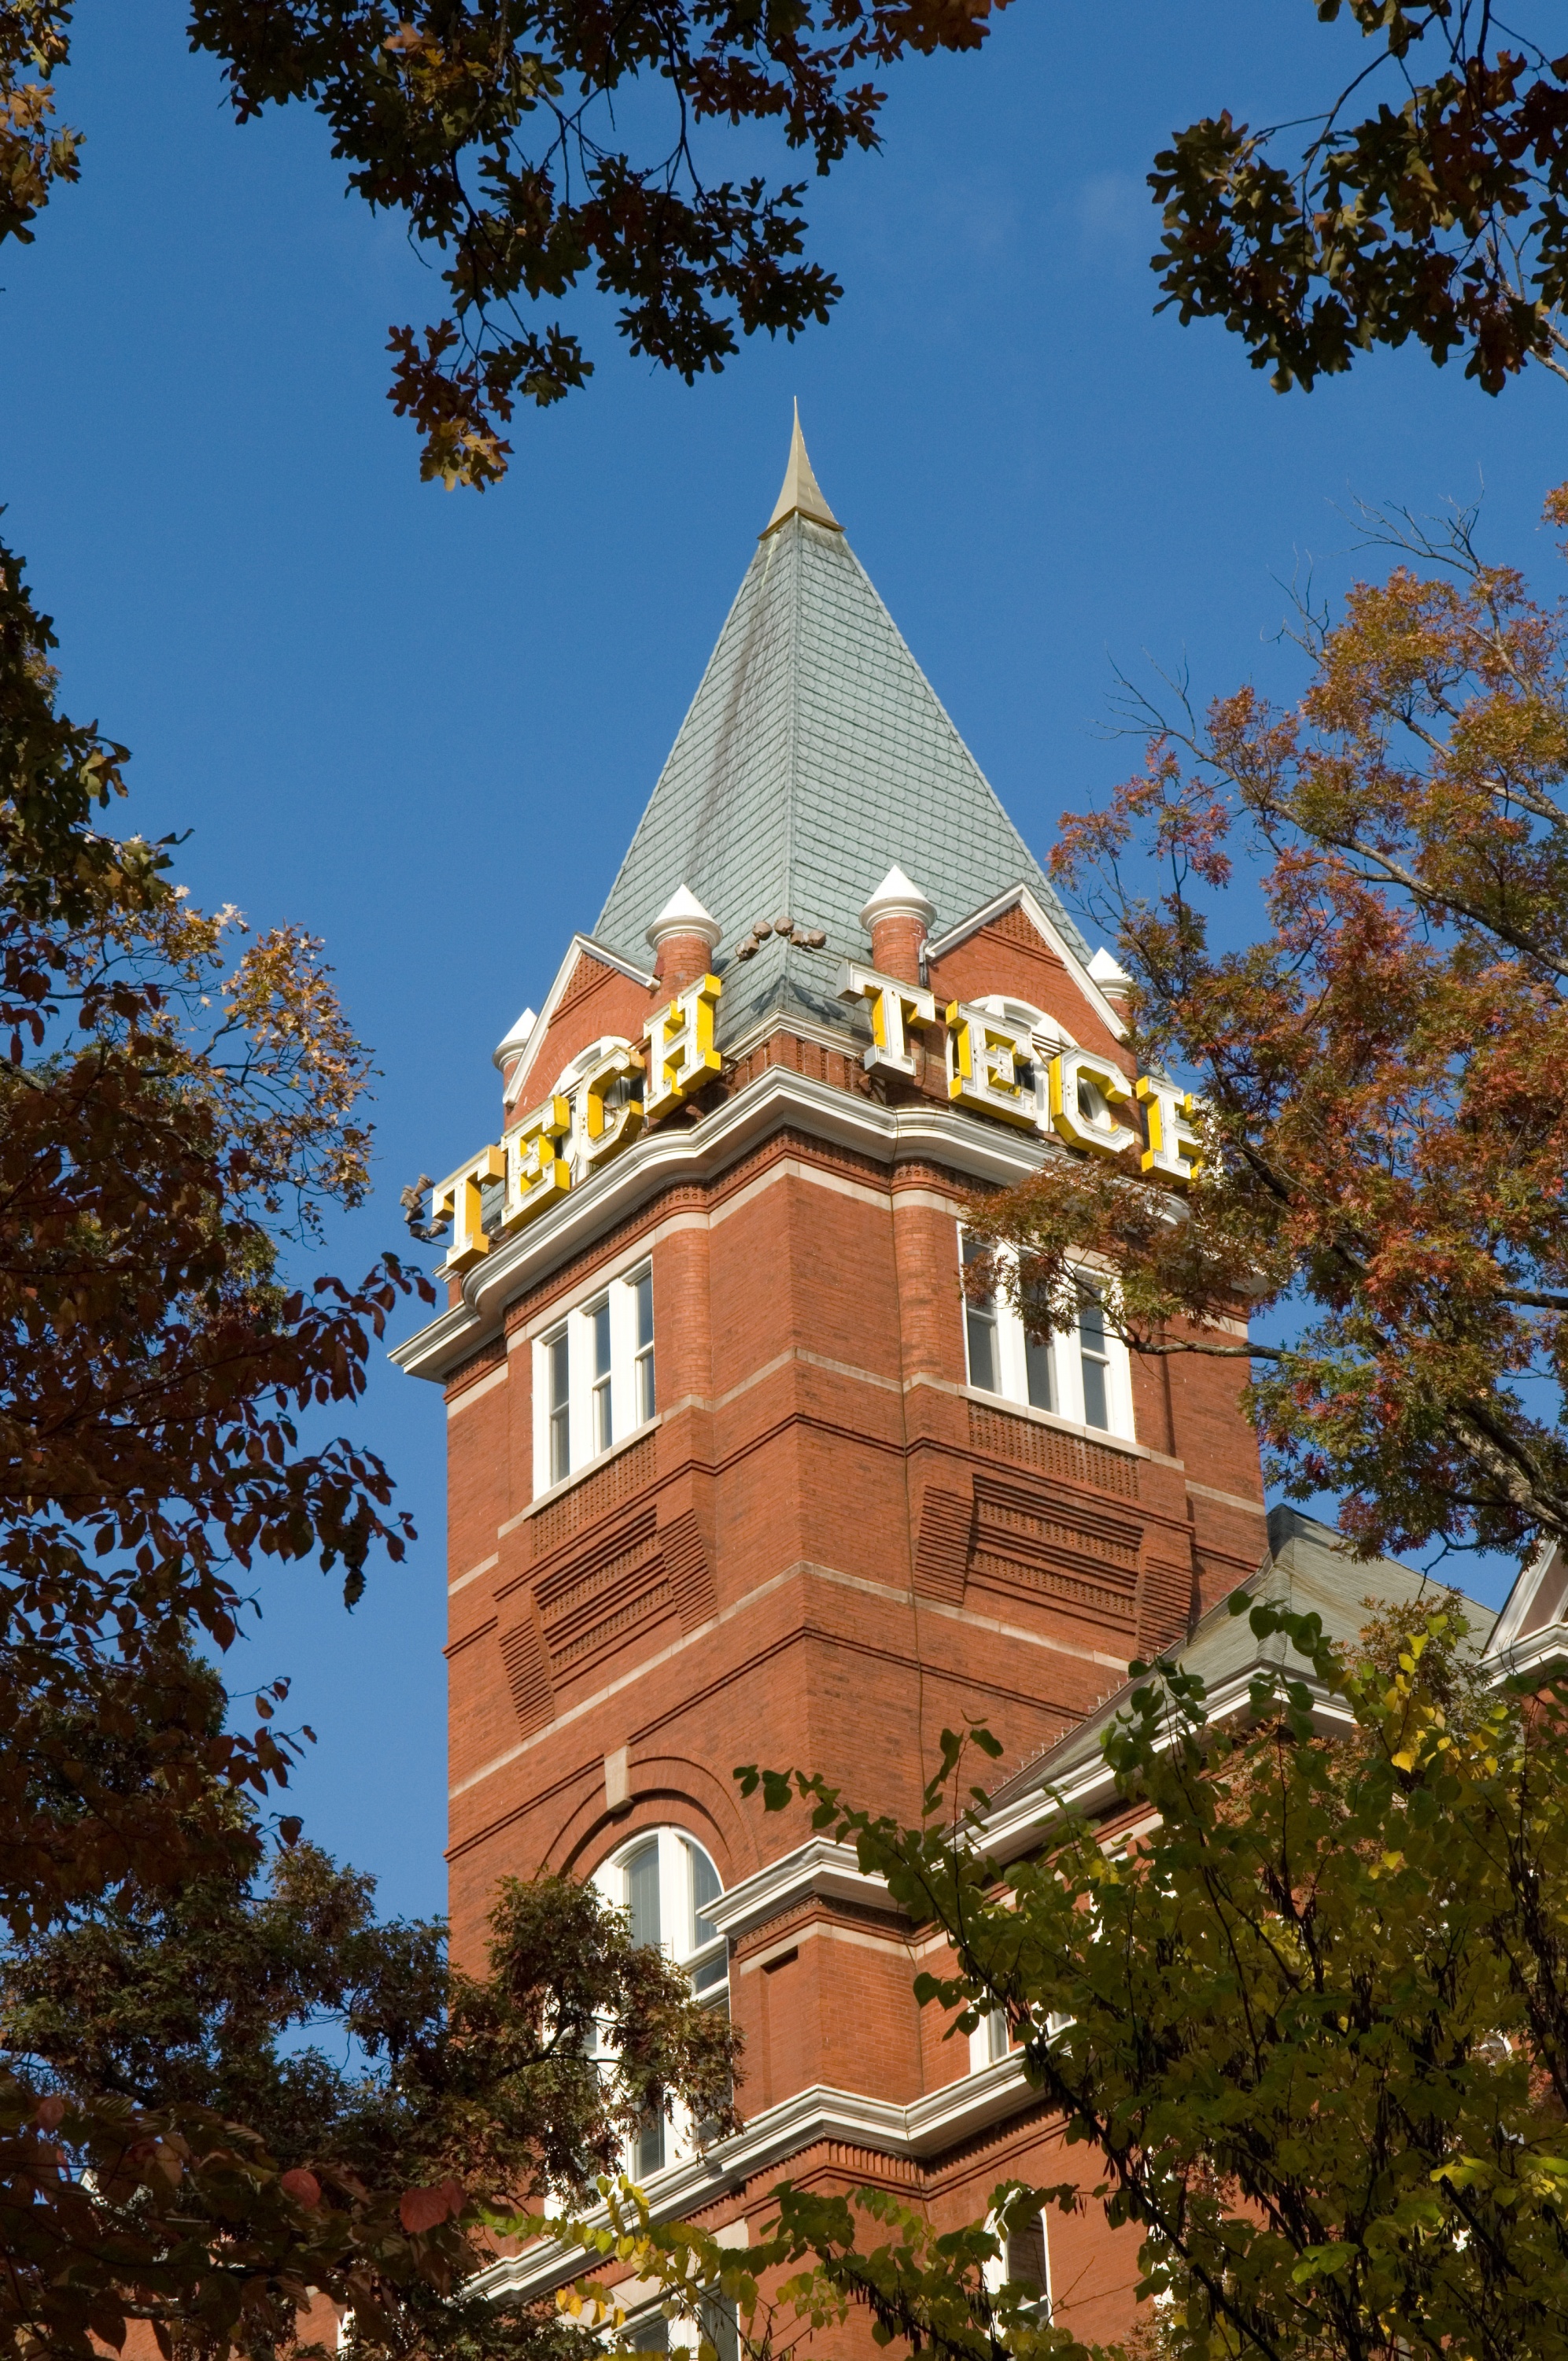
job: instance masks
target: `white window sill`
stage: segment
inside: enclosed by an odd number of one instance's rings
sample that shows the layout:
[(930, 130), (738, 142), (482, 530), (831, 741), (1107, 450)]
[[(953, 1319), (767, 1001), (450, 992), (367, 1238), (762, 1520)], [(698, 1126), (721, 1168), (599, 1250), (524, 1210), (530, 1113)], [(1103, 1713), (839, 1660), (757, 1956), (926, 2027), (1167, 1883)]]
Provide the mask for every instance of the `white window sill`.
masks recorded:
[(958, 1389), (966, 1400), (1068, 1435), (1124, 1452), (1130, 1455), (1147, 1458), (1154, 1456), (1146, 1446), (1112, 1430), (1082, 1423), (1016, 1400), (1005, 1395), (966, 1385)]

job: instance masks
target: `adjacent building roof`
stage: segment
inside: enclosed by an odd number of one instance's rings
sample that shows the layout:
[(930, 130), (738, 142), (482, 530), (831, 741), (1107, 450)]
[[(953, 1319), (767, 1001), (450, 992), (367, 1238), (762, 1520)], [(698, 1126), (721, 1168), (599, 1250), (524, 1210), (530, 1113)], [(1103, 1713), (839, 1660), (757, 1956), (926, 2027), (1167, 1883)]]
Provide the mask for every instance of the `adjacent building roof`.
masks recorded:
[[(1030, 888), (1084, 961), (1090, 950), (948, 718), (829, 511), (813, 476), (797, 423), (784, 488), (594, 932), (612, 950), (641, 960), (650, 920), (683, 884), (713, 913), (724, 931), (715, 967), (727, 983), (720, 1021), (729, 1038), (776, 1006), (838, 1027), (844, 1022), (833, 989), (838, 959), (867, 955), (861, 909), (892, 862), (901, 866), (936, 906), (935, 935), (1021, 882)], [(826, 932), (826, 949), (813, 952), (772, 937), (745, 965), (729, 956), (755, 920), (783, 917)]]
[[(1336, 1531), (1283, 1504), (1267, 1512), (1268, 1549), (1256, 1573), (1240, 1587), (1252, 1598), (1284, 1604), (1296, 1613), (1316, 1613), (1329, 1640), (1352, 1643), (1371, 1619), (1368, 1598), (1391, 1607), (1441, 1592), (1447, 1587), (1393, 1560), (1355, 1560)], [(1291, 1679), (1310, 1679), (1310, 1669), (1281, 1634), (1259, 1640), (1245, 1616), (1234, 1616), (1223, 1600), (1200, 1620), (1190, 1640), (1175, 1654), (1181, 1666), (1202, 1678), (1211, 1702), (1246, 1692), (1255, 1673), (1271, 1666)], [(1040, 1790), (1071, 1788), (1081, 1774), (1101, 1761), (1102, 1735), (1128, 1702), (1135, 1683), (1129, 1680), (1055, 1746), (1028, 1764), (992, 1794), (992, 1811), (1001, 1818)], [(1467, 1598), (1463, 1603), (1470, 1628), (1466, 1644), (1477, 1656), (1486, 1651), (1496, 1620), (1495, 1611)]]

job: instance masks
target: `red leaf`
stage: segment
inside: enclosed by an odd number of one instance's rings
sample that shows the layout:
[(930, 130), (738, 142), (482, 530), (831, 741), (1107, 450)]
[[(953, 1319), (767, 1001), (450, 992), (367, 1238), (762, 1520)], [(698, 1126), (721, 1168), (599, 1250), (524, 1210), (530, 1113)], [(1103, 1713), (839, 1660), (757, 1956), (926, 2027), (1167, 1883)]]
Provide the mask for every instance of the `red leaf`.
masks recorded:
[(313, 2173), (302, 2168), (289, 2170), (280, 2175), (280, 2187), (304, 2210), (313, 2210), (321, 2201), (321, 2185)]
[(459, 2182), (450, 2180), (434, 2187), (418, 2188), (405, 2191), (400, 2202), (400, 2219), (405, 2231), (412, 2235), (431, 2229), (460, 2212), (466, 2201), (466, 2193)]
[(59, 2127), (66, 2114), (66, 2102), (59, 2094), (49, 2094), (39, 2102), (35, 2112), (35, 2119), (43, 2130), (51, 2132)]

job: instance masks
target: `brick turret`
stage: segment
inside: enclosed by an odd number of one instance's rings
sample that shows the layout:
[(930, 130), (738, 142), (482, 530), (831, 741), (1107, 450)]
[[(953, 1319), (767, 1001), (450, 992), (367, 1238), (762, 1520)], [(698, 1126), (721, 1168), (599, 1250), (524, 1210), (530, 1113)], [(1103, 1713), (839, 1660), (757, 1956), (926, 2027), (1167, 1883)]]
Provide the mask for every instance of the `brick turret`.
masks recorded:
[(861, 911), (861, 919), (872, 939), (872, 965), (882, 973), (916, 986), (922, 983), (923, 956), (928, 928), (936, 913), (935, 905), (895, 862)]

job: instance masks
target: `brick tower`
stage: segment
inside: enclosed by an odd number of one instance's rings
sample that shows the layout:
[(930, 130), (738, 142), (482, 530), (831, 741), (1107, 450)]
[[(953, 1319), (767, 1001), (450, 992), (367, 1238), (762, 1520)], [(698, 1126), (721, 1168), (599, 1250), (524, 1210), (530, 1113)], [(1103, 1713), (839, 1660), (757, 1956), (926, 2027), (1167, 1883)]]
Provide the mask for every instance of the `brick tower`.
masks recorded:
[[(907, 1934), (886, 1893), (838, 1848), (739, 1800), (731, 1769), (751, 1761), (817, 1768), (871, 1806), (913, 1815), (943, 1725), (985, 1718), (1017, 1769), (1073, 1731), (1142, 1653), (1178, 1638), (1265, 1553), (1259, 1467), (1233, 1362), (1129, 1365), (1086, 1268), (1078, 1332), (1036, 1346), (1004, 1301), (966, 1306), (959, 1281), (967, 1201), (1064, 1157), (1117, 1153), (1179, 1177), (1190, 1138), (1179, 1093), (1133, 1074), (1113, 960), (1085, 944), (917, 667), (815, 481), (796, 424), (784, 486), (594, 931), (571, 938), (544, 1005), (503, 1041), (498, 1134), (435, 1192), (450, 1227), (447, 1306), (396, 1358), (444, 1387), (450, 1456), (450, 1878), (455, 1949), (473, 1957), (498, 1877), (546, 1864), (594, 1876), (744, 2029), (743, 2131), (698, 2153), (679, 2124), (652, 2127), (632, 2164), (656, 2208), (742, 2227), (776, 2177), (880, 2178), (958, 2221), (1008, 2173), (1038, 2173), (1049, 2137), (1014, 2057), (952, 2041), (913, 2004)], [(1041, 2279), (1082, 2334), (1124, 2326), (1131, 2257), (1089, 2222), (1052, 2220)], [(539, 2248), (504, 2268), (530, 2287), (567, 2275), (562, 2257)]]

